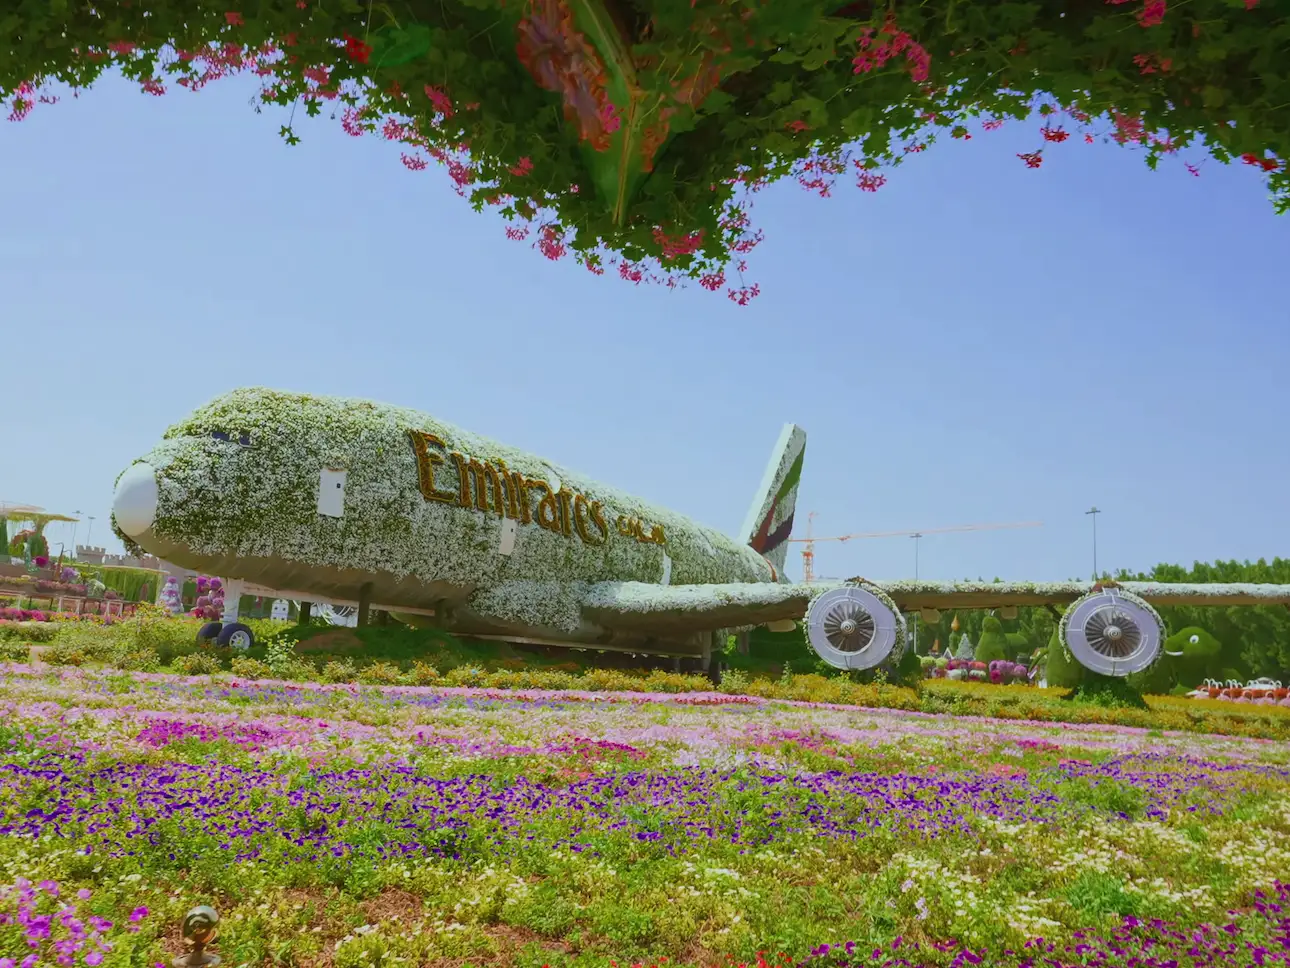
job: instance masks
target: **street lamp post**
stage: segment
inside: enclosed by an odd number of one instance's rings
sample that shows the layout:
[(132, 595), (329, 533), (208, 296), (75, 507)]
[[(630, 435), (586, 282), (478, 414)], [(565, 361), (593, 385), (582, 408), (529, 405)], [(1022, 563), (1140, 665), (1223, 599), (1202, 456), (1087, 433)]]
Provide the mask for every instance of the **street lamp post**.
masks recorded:
[(91, 546), (92, 537), (92, 529), (95, 516), (91, 515), (88, 516), (87, 541), (87, 546)]
[[(910, 536), (914, 542), (915, 553), (914, 574), (915, 583), (918, 579), (919, 567), (919, 541), (923, 535), (916, 532)], [(918, 655), (918, 647), (919, 613), (915, 611), (913, 625), (914, 629), (913, 634), (913, 646), (914, 654)]]
[(1093, 564), (1093, 581), (1097, 582), (1098, 578), (1097, 557), (1097, 529), (1096, 525), (1097, 517), (1101, 512), (1095, 505), (1091, 509), (1085, 512), (1086, 515), (1091, 516), (1092, 522)]

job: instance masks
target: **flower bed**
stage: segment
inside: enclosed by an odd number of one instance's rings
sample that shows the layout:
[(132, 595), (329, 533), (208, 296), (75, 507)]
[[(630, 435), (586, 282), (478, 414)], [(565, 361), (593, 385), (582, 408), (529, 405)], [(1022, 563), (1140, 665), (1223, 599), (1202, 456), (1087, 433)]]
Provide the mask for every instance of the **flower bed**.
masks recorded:
[(1170, 951), (1176, 932), (1207, 951), (1222, 937), (1239, 940), (1242, 952), (1278, 951), (1280, 872), (1290, 868), (1290, 754), (1282, 743), (1092, 727), (1074, 729), (707, 695), (506, 693), (472, 689), (385, 688), (69, 673), (52, 676), (10, 666), (0, 679), (0, 951), (91, 965), (167, 963), (178, 950), (175, 927), (191, 904), (212, 902), (223, 918), (215, 948), (227, 963), (337, 966), (455, 962), (559, 966), (769, 964), (804, 960), (914, 966), (1067, 964), (1120, 950), (1122, 959)]

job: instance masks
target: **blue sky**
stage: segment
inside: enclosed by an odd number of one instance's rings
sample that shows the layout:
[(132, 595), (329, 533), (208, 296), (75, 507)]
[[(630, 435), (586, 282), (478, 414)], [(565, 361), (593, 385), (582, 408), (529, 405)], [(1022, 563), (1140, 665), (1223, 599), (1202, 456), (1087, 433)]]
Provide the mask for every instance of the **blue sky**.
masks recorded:
[[(732, 533), (739, 527), (782, 423), (793, 420), (809, 432), (797, 535), (814, 509), (817, 535), (1036, 520), (1043, 528), (923, 538), (921, 576), (1063, 579), (1091, 571), (1089, 505), (1099, 505), (1099, 565), (1110, 567), (1285, 554), (1290, 519), (1283, 380), (1290, 349), (1284, 277), (1290, 219), (1274, 216), (1258, 173), (1208, 162), (1197, 179), (1176, 162), (1149, 173), (1139, 156), (1113, 145), (1051, 145), (1044, 168), (1029, 171), (1014, 155), (1038, 147), (1037, 125), (1014, 124), (964, 143), (942, 142), (896, 171), (877, 194), (846, 189), (824, 201), (788, 183), (761, 194), (753, 217), (767, 234), (752, 263), (764, 293), (745, 309), (702, 291), (641, 288), (543, 258), (455, 196), (443, 172), (406, 172), (395, 148), (374, 138), (351, 139), (327, 118), (296, 124), (304, 143), (288, 149), (276, 135), (285, 115), (253, 112), (254, 84), (233, 80), (155, 99), (117, 80), (0, 128), (0, 177), (8, 187), (0, 245), (0, 325), (6, 406), (0, 499), (95, 515), (93, 543), (118, 547), (107, 526), (113, 479), (169, 425), (216, 394), (250, 384), (406, 404), (545, 456)], [(893, 578), (913, 574), (912, 541), (892, 538), (818, 546), (817, 574)], [(71, 525), (53, 525), (50, 540), (71, 542)]]

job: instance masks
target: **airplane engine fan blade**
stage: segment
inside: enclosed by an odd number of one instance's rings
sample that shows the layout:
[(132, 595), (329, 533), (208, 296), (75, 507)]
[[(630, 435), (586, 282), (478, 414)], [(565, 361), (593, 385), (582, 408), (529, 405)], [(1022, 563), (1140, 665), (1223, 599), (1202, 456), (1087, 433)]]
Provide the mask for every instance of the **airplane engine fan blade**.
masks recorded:
[(1091, 671), (1103, 675), (1122, 677), (1144, 671), (1156, 663), (1163, 653), (1164, 625), (1155, 609), (1141, 598), (1119, 589), (1108, 589), (1089, 593), (1073, 602), (1064, 613), (1061, 624), (1061, 638), (1075, 660)]
[(891, 658), (893, 664), (899, 661), (906, 642), (905, 621), (899, 610), (886, 594), (875, 588), (849, 585), (821, 593), (811, 601), (806, 614), (807, 639), (812, 648), (825, 662), (839, 669), (863, 670), (872, 668)]

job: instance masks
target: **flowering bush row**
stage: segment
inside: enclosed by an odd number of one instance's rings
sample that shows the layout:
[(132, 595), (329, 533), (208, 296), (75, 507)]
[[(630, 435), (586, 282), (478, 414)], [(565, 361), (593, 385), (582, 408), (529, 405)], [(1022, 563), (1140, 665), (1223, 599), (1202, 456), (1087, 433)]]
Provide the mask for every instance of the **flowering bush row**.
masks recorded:
[[(744, 305), (760, 291), (744, 274), (747, 256), (762, 237), (750, 224), (751, 200), (762, 186), (786, 177), (825, 197), (847, 180), (866, 193), (880, 189), (892, 168), (943, 138), (965, 140), (1034, 114), (1035, 149), (1018, 154), (1018, 164), (1037, 169), (1062, 143), (1104, 141), (1139, 148), (1151, 166), (1196, 146), (1220, 162), (1239, 160), (1267, 178), (1278, 208), (1290, 203), (1290, 121), (1282, 92), (1287, 79), (1279, 27), (1285, 11), (1274, 0), (1114, 0), (1066, 9), (1047, 4), (964, 4), (949, 0), (842, 6), (821, 1), (782, 6), (747, 0), (642, 0), (627, 17), (594, 0), (544, 0), (330, 5), (310, 2), (194, 5), (174, 0), (91, 8), (28, 3), (0, 22), (0, 91), (15, 121), (57, 98), (51, 80), (84, 88), (115, 66), (152, 96), (245, 72), (260, 77), (262, 103), (331, 112), (349, 135), (377, 134), (393, 143), (411, 172), (438, 165), (476, 209), (495, 208), (509, 223), (506, 233), (554, 260), (572, 254), (594, 274), (610, 272), (634, 284), (691, 280)], [(299, 141), (289, 117), (281, 131), (288, 144)], [(1199, 154), (1186, 166), (1197, 175), (1205, 161)]]

